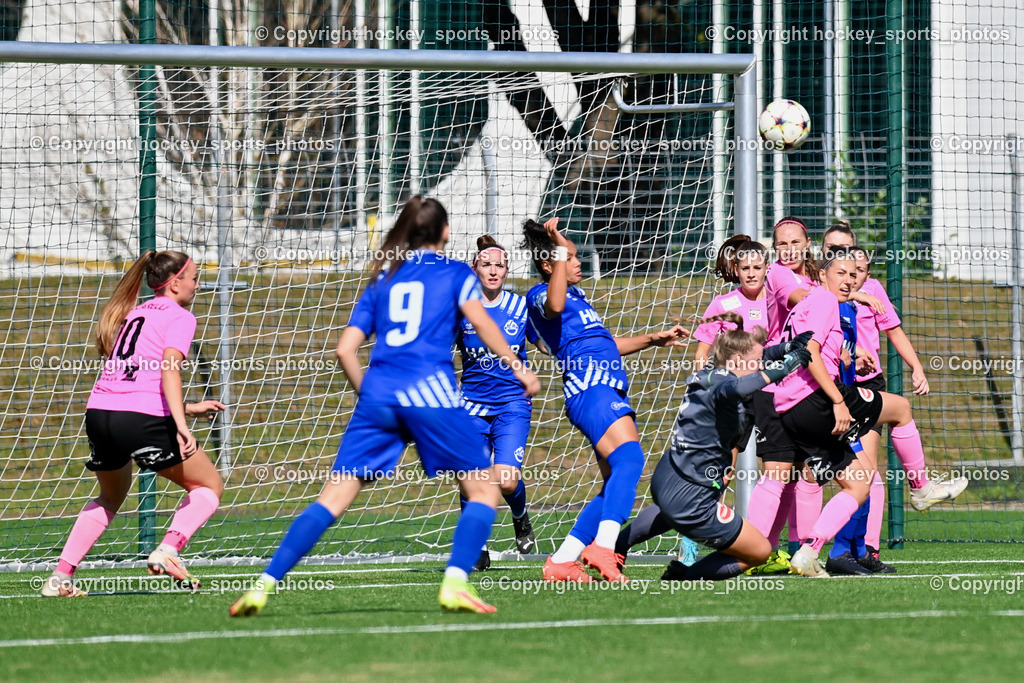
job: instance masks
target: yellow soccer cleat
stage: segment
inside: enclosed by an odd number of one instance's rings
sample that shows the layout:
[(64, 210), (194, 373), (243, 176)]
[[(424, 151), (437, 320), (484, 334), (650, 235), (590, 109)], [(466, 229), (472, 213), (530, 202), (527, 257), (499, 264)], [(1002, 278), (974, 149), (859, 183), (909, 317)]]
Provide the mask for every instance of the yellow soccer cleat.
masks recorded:
[(450, 612), (467, 612), (483, 614), (496, 613), (496, 608), (482, 601), (477, 593), (475, 588), (465, 580), (453, 577), (445, 577), (441, 586), (438, 600), (443, 610)]

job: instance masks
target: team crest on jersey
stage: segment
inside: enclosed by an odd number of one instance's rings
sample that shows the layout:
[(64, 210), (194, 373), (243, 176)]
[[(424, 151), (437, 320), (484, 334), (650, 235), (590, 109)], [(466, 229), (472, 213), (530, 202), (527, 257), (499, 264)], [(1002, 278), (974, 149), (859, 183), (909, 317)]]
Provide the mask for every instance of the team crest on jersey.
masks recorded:
[(515, 336), (519, 330), (519, 326), (517, 322), (513, 320), (509, 320), (505, 323), (504, 328), (505, 333), (511, 336)]
[(749, 310), (749, 316), (751, 320), (760, 320), (762, 317), (762, 310), (754, 308)]
[(873, 391), (863, 388), (859, 387), (858, 391), (861, 397), (864, 401), (869, 403), (873, 401), (874, 397)]
[(731, 508), (720, 502), (719, 501), (717, 508), (717, 517), (718, 521), (724, 524), (731, 522), (735, 514)]

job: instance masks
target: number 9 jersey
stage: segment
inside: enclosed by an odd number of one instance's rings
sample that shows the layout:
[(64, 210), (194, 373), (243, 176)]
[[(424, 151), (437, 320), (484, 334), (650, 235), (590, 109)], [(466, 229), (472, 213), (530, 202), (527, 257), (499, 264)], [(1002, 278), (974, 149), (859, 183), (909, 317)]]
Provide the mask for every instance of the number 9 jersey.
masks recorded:
[(391, 405), (426, 407), (459, 407), (460, 398), (455, 379), (452, 348), (461, 319), (460, 307), (467, 301), (482, 298), (482, 291), (477, 277), (469, 266), (429, 251), (410, 252), (405, 263), (390, 277), (385, 270), (367, 287), (354, 308), (348, 324), (362, 330), (367, 337), (377, 336), (360, 392), (360, 401)]

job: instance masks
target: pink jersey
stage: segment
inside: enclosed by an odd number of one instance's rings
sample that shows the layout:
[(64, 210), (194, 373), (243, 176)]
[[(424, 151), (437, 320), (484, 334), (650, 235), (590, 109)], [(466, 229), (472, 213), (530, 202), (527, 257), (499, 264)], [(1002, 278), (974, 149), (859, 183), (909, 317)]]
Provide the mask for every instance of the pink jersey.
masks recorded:
[(156, 416), (170, 416), (169, 407), (162, 390), (161, 370), (164, 350), (172, 347), (187, 356), (196, 328), (196, 317), (167, 296), (159, 296), (132, 309), (120, 329), (104, 368), (90, 395), (87, 408), (117, 411), (127, 411)]
[[(813, 287), (805, 298), (794, 307), (784, 327), (780, 341), (787, 341), (808, 330), (813, 332), (812, 339), (821, 345), (820, 354), (830, 377), (834, 379), (839, 376), (839, 361), (844, 339), (840, 324), (839, 305), (836, 296), (824, 287)], [(807, 368), (802, 368), (784, 379), (774, 387), (774, 405), (779, 413), (786, 412), (815, 391), (820, 388)]]
[(788, 303), (789, 298), (796, 289), (811, 289), (817, 285), (807, 276), (797, 274), (781, 263), (775, 262), (767, 268), (765, 284), (766, 292), (766, 309), (768, 321), (768, 334), (767, 345), (773, 345), (779, 343), (782, 331), (783, 324), (791, 313), (791, 308)]
[[(767, 320), (766, 297), (762, 296), (759, 300), (752, 301), (742, 294), (741, 289), (738, 288), (730, 292), (715, 297), (706, 310), (702, 317), (706, 318), (733, 311), (744, 319), (744, 329), (751, 333), (756, 325), (767, 328)], [(725, 320), (699, 325), (693, 335), (696, 340), (709, 344), (713, 343), (716, 336), (726, 330), (735, 329), (736, 325)]]
[[(881, 314), (876, 313), (870, 306), (857, 303), (857, 344), (874, 357), (877, 366), (881, 368), (879, 353), (880, 349), (880, 331), (887, 331), (900, 326), (901, 321), (890, 300), (883, 286), (875, 278), (868, 278), (859, 291), (876, 297), (881, 300), (885, 308), (885, 312)], [(881, 369), (856, 378), (858, 382), (867, 380), (881, 374)]]

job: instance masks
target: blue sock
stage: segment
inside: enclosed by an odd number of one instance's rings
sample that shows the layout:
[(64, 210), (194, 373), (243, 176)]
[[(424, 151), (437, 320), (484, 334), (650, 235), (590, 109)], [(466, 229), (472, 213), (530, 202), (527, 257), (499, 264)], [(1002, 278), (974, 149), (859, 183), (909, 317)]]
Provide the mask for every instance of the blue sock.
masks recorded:
[(522, 479), (519, 479), (517, 486), (514, 492), (510, 494), (502, 494), (510, 509), (512, 516), (516, 518), (522, 517), (526, 512), (526, 492), (525, 485)]
[(624, 524), (632, 513), (636, 498), (636, 490), (645, 465), (644, 454), (639, 442), (627, 442), (615, 449), (606, 459), (612, 471), (605, 485), (605, 501), (601, 516), (601, 521), (609, 520)]
[(487, 543), (496, 514), (495, 509), (483, 503), (469, 501), (461, 514), (454, 533), (451, 555), (448, 563), (448, 567), (455, 567), (470, 574), (481, 552), (481, 548)]
[(868, 519), (870, 498), (854, 513), (851, 519), (855, 524), (853, 539), (851, 545), (851, 549), (855, 557), (865, 557), (867, 553), (865, 541)]
[(594, 541), (601, 519), (601, 515), (604, 505), (604, 487), (601, 492), (586, 505), (577, 518), (576, 522), (571, 530), (569, 535), (573, 536), (584, 543), (584, 545), (588, 545)]
[(281, 580), (295, 565), (303, 557), (314, 547), (324, 533), (335, 521), (334, 515), (318, 501), (307, 508), (293, 521), (285, 537), (264, 571), (277, 580)]
[(829, 558), (835, 558), (851, 551), (854, 537), (856, 524), (855, 519), (851, 518), (834, 537), (829, 553)]
[(469, 502), (467, 498), (460, 492), (459, 497), (460, 511), (464, 511), (468, 502)]

